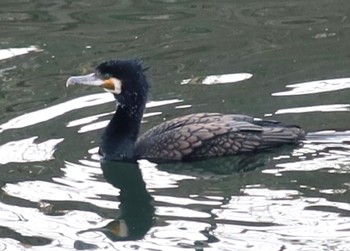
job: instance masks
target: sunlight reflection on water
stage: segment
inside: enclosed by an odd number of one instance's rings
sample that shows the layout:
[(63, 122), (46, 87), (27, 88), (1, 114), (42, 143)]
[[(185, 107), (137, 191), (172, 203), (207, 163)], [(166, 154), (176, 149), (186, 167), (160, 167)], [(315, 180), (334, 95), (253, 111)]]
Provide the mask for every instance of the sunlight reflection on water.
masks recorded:
[[(114, 100), (113, 96), (108, 93), (97, 94), (89, 95), (70, 100), (66, 102), (19, 116), (8, 121), (0, 126), (0, 133), (10, 129), (24, 128), (56, 118), (70, 111), (83, 108), (106, 103)], [(0, 162), (2, 164), (13, 162), (26, 162), (45, 161), (52, 160), (54, 152), (58, 144), (65, 139), (52, 139), (39, 143), (33, 141), (39, 137), (35, 136), (30, 138), (16, 141), (13, 141), (0, 145), (0, 153), (1, 157)], [(73, 127), (87, 124), (89, 125), (82, 126), (78, 131), (78, 133), (83, 133), (103, 128), (108, 124), (108, 120), (91, 123), (102, 117), (112, 114), (113, 112), (94, 115), (68, 122), (67, 127)], [(147, 103), (146, 107), (151, 108), (182, 102), (182, 100), (172, 99), (173, 100), (153, 101)], [(151, 113), (145, 113), (143, 118), (160, 115), (162, 112), (153, 112)]]
[(26, 54), (32, 52), (37, 52), (42, 51), (42, 50), (35, 46), (29, 46), (31, 47), (21, 48), (14, 48), (4, 49), (0, 49), (0, 60), (2, 60), (18, 56)]
[[(210, 178), (205, 178), (196, 172), (174, 173), (160, 170), (158, 165), (145, 160), (140, 160), (139, 165), (148, 191), (153, 198), (156, 208), (156, 225), (152, 227), (141, 242), (115, 243), (103, 234), (106, 226), (117, 219), (122, 222), (115, 214), (123, 209), (119, 200), (120, 190), (112, 186), (104, 180), (99, 162), (94, 161), (97, 147), (88, 150), (91, 156), (76, 163), (65, 161), (62, 176), (54, 177), (49, 181), (37, 180), (6, 184), (2, 189), (9, 197), (36, 203), (36, 208), (18, 208), (4, 204), (0, 205), (2, 225), (19, 231), (23, 235), (44, 236), (50, 240), (60, 239), (60, 246), (68, 249), (81, 242), (105, 249), (111, 246), (119, 250), (128, 250), (130, 245), (143, 249), (151, 248), (156, 249), (160, 244), (174, 250), (199, 247), (208, 248), (232, 246), (245, 249), (249, 243), (249, 248), (278, 249), (305, 245), (308, 239), (313, 239), (312, 246), (322, 245), (323, 239), (330, 238), (345, 242), (349, 225), (346, 217), (339, 217), (338, 213), (326, 211), (331, 207), (337, 210), (350, 211), (349, 204), (324, 199), (322, 195), (346, 194), (347, 189), (343, 187), (335, 188), (319, 188), (315, 185), (300, 184), (296, 190), (284, 188), (274, 189), (260, 179), (239, 186), (239, 191), (225, 196), (216, 193), (223, 190), (222, 184), (210, 187)], [(348, 146), (343, 143), (349, 140), (349, 132), (321, 131), (309, 134), (303, 145), (290, 153), (274, 157), (274, 166), (261, 171), (261, 175), (267, 175), (279, 179), (286, 177), (292, 172), (307, 172), (324, 170), (329, 173), (349, 173)], [(1, 126), (3, 130), (22, 128), (44, 122), (73, 110), (113, 101), (113, 96), (105, 93), (90, 95), (20, 116), (9, 121)], [(66, 127), (81, 127), (77, 131), (81, 133), (103, 128), (108, 121), (97, 121), (112, 114), (107, 112), (67, 121)], [(229, 187), (255, 176), (249, 173), (242, 177), (237, 174), (225, 175), (218, 179), (229, 179)], [(7, 151), (16, 147), (16, 152), (23, 155), (33, 143), (34, 137), (22, 141), (27, 142), (25, 150), (11, 142), (1, 146)], [(147, 104), (148, 108), (180, 103), (184, 100), (173, 99), (158, 102), (154, 101)], [(52, 139), (46, 142), (53, 142), (52, 148), (45, 146), (45, 150), (50, 151), (52, 157), (54, 147), (64, 139)], [(318, 196), (308, 197), (304, 196), (300, 189), (319, 192)], [(144, 118), (160, 115), (159, 111), (144, 114)], [(168, 191), (180, 189), (183, 194), (173, 194)], [(26, 157), (25, 162), (39, 160), (32, 157)], [(181, 187), (182, 182), (190, 182), (190, 186)], [(57, 245), (55, 240), (44, 248)], [(15, 162), (17, 158), (11, 158), (6, 162)], [(209, 182), (201, 189), (201, 182)], [(22, 219), (30, 219), (23, 226)], [(306, 113), (308, 109), (301, 109), (300, 113)], [(216, 196), (209, 196), (211, 189)], [(299, 240), (292, 245), (293, 240)], [(34, 156), (39, 159), (40, 154)]]
[(31, 138), (14, 141), (9, 142), (0, 146), (0, 152), (1, 156), (0, 160), (0, 164), (4, 164), (12, 162), (16, 162), (23, 163), (27, 162), (46, 161), (54, 159), (53, 155), (57, 145), (65, 139), (51, 139), (44, 142), (38, 143), (34, 142), (37, 137), (31, 137)]
[(295, 84), (287, 85), (286, 87), (291, 89), (293, 89), (289, 91), (273, 93), (272, 96), (284, 96), (303, 95), (320, 93), (327, 92), (335, 91), (350, 88), (350, 78), (340, 78), (342, 79), (337, 79), (321, 80), (309, 82)]
[(253, 75), (249, 73), (233, 73), (231, 74), (213, 75), (202, 77), (195, 77), (190, 79), (186, 79), (182, 80), (181, 85), (190, 84), (199, 84), (208, 85), (223, 84), (239, 82), (251, 78)]
[[(341, 203), (331, 202), (321, 198), (306, 198), (301, 196), (300, 192), (291, 190), (289, 191), (276, 191), (264, 188), (246, 188), (244, 191), (245, 196), (233, 197), (232, 202), (226, 206), (221, 206), (227, 210), (214, 211), (221, 219), (229, 221), (236, 218), (239, 221), (234, 225), (220, 224), (217, 230), (229, 238), (228, 232), (236, 234), (237, 238), (250, 240), (251, 245), (257, 245), (265, 251), (272, 247), (285, 246), (294, 250), (291, 244), (287, 244), (286, 240), (296, 239), (299, 246), (305, 245), (310, 239), (314, 239), (313, 248), (323, 243), (324, 239), (331, 237), (340, 240), (346, 238), (346, 234), (341, 230), (348, 228), (350, 225), (346, 218), (339, 218), (337, 213), (325, 212), (308, 208), (313, 205), (321, 205), (325, 207), (330, 207), (343, 208), (345, 211), (350, 209), (348, 203)], [(263, 242), (255, 241), (260, 238), (265, 240)]]
[(333, 104), (331, 105), (321, 105), (315, 106), (301, 107), (282, 109), (280, 109), (275, 112), (275, 114), (280, 114), (299, 113), (319, 112), (334, 112), (349, 111), (350, 109), (350, 104)]
[[(0, 133), (5, 130), (26, 127), (50, 120), (71, 111), (80, 109), (85, 107), (89, 107), (98, 105), (114, 101), (113, 95), (106, 93), (99, 93), (76, 98), (50, 107), (39, 110), (16, 117), (1, 125), (0, 126)], [(66, 126), (69, 127), (91, 122), (101, 117), (111, 113), (98, 114), (100, 115), (91, 116), (77, 120), (72, 121)], [(150, 108), (182, 102), (182, 100), (176, 99), (171, 100), (157, 101), (152, 101), (147, 103), (146, 107)]]
[[(304, 197), (299, 190), (283, 189), (274, 190), (262, 184), (248, 185), (241, 188), (240, 195), (231, 195), (229, 200), (223, 204), (223, 197), (217, 196), (204, 198), (196, 196), (186, 197), (162, 194), (158, 194), (157, 190), (172, 189), (177, 189), (180, 183), (186, 180), (201, 181), (198, 176), (174, 174), (159, 170), (156, 164), (141, 159), (139, 164), (149, 192), (153, 195), (157, 208), (156, 217), (163, 222), (164, 226), (154, 226), (144, 238), (143, 242), (137, 244), (141, 249), (154, 248), (158, 245), (171, 246), (177, 243), (173, 250), (179, 250), (185, 247), (189, 248), (200, 245), (207, 246), (206, 242), (214, 236), (220, 236), (220, 246), (234, 245), (236, 249), (249, 243), (251, 247), (267, 249), (272, 248), (299, 246), (305, 245), (308, 239), (313, 239), (313, 246), (321, 245), (324, 238), (343, 239), (348, 235), (346, 230), (350, 227), (346, 217), (342, 218), (336, 213), (318, 210), (312, 206), (331, 207), (341, 210), (350, 210), (348, 203), (333, 202), (319, 197)], [(106, 225), (114, 217), (110, 216), (103, 217), (93, 212), (72, 210), (58, 205), (66, 205), (70, 201), (76, 203), (86, 203), (102, 210), (115, 210), (121, 204), (116, 200), (108, 199), (104, 196), (117, 196), (120, 192), (100, 178), (102, 173), (98, 162), (87, 160), (80, 160), (81, 164), (66, 162), (63, 177), (53, 178), (53, 182), (35, 181), (27, 181), (4, 186), (3, 190), (10, 196), (38, 203), (39, 212), (35, 209), (21, 210), (20, 218), (30, 219), (25, 226), (20, 221), (18, 227), (22, 234), (41, 235), (54, 240), (60, 238), (62, 246), (67, 248), (73, 245), (72, 240), (78, 239), (90, 245), (96, 245), (100, 248), (105, 248), (112, 243), (101, 233), (94, 231), (78, 234), (87, 229), (97, 229)], [(4, 224), (16, 228), (17, 217), (12, 206), (1, 205)], [(291, 168), (278, 164), (279, 171), (286, 172), (298, 170), (304, 172), (318, 169), (308, 169), (304, 162), (300, 168)], [(130, 242), (112, 245), (119, 250), (127, 250)], [(322, 189), (321, 194), (335, 194), (338, 190)], [(263, 174), (270, 175), (272, 169), (262, 170)], [(298, 243), (289, 244), (294, 239), (298, 239)], [(309, 164), (320, 168), (320, 163)], [(215, 217), (215, 228), (211, 225)], [(50, 215), (62, 215), (55, 218)], [(192, 244), (194, 240), (198, 241), (196, 245)], [(207, 207), (203, 212), (200, 207)], [(294, 162), (289, 164), (294, 165), (299, 162)], [(62, 221), (67, 222), (62, 226)], [(216, 246), (214, 241), (212, 248)], [(153, 243), (155, 237), (157, 242)]]
[(84, 107), (88, 107), (106, 103), (114, 100), (112, 95), (107, 95), (107, 93), (101, 93), (97, 94), (89, 95), (70, 100), (53, 106), (22, 115), (12, 119), (5, 123), (0, 126), (0, 132), (2, 132), (9, 129), (22, 128), (26, 127), (50, 120), (71, 111), (83, 108)]
[[(270, 250), (274, 251), (349, 250), (349, 194), (350, 188), (348, 112), (350, 108), (348, 101), (349, 78), (338, 78), (348, 75), (347, 1), (340, 4), (325, 3), (317, 4), (311, 1), (224, 1), (208, 2), (180, 0), (112, 1), (52, 1), (45, 3), (38, 1), (5, 1), (0, 16), (2, 36), (0, 55), (0, 98), (2, 115), (0, 157), (1, 168), (0, 211), (0, 250), (207, 250)], [(72, 99), (69, 92), (63, 88), (64, 79), (74, 71), (87, 71), (96, 63), (111, 57), (128, 57), (136, 55), (150, 65), (153, 78), (152, 94), (165, 101), (148, 103), (146, 107), (154, 109), (144, 115), (145, 128), (160, 121), (163, 116), (167, 118), (198, 111), (245, 112), (253, 114), (287, 114), (287, 122), (315, 129), (300, 146), (269, 157), (260, 168), (248, 172), (217, 174), (204, 169), (219, 164), (207, 160), (197, 163), (164, 166), (141, 160), (137, 166), (142, 174), (138, 185), (145, 183), (149, 209), (139, 204), (140, 194), (125, 168), (114, 177), (125, 185), (133, 184), (127, 192), (136, 193), (136, 202), (126, 205), (125, 194), (107, 181), (97, 155), (99, 129), (104, 127), (115, 106), (84, 109), (114, 101), (113, 96), (107, 93), (95, 94)], [(129, 237), (138, 223), (149, 223), (136, 238), (122, 242), (115, 237)], [(182, 86), (178, 84), (183, 79), (190, 84), (202, 84), (201, 87)], [(345, 128), (343, 132), (333, 131), (320, 131), (324, 128)], [(240, 87), (228, 84), (248, 79)], [(303, 83), (281, 86), (283, 82), (292, 83), (296, 81)], [(203, 87), (212, 89), (205, 93), (197, 90)], [(225, 84), (211, 88), (203, 84)], [(35, 168), (41, 169), (37, 173), (25, 172)], [(110, 223), (119, 223), (108, 229)], [(320, 119), (319, 124), (310, 117)], [(233, 162), (224, 163), (231, 167)], [(42, 45), (45, 51), (39, 52)], [(343, 121), (345, 126), (338, 126)]]

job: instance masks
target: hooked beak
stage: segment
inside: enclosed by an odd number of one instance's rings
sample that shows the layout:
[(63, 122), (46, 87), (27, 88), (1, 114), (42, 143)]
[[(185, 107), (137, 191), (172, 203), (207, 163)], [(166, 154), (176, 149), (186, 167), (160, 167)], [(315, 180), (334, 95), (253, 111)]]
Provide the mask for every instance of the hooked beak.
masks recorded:
[(81, 85), (96, 86), (104, 88), (105, 90), (116, 94), (120, 94), (121, 90), (121, 81), (117, 79), (112, 77), (107, 79), (102, 79), (98, 77), (95, 73), (91, 73), (91, 74), (79, 76), (70, 76), (66, 82), (66, 87), (74, 85)]
[(71, 76), (66, 82), (66, 87), (73, 85), (85, 85), (98, 86), (102, 86), (104, 83), (104, 81), (96, 76), (97, 75), (93, 73), (91, 74), (80, 76)]

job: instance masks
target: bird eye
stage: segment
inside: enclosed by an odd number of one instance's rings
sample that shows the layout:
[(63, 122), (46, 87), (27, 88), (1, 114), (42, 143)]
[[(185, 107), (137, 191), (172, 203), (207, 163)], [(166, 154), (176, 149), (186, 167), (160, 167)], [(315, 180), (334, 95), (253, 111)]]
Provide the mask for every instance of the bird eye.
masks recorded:
[(111, 74), (107, 73), (102, 73), (98, 71), (96, 72), (95, 73), (95, 74), (97, 77), (105, 80), (111, 78), (112, 77)]
[(111, 74), (107, 73), (103, 74), (102, 75), (103, 79), (107, 79), (111, 78)]

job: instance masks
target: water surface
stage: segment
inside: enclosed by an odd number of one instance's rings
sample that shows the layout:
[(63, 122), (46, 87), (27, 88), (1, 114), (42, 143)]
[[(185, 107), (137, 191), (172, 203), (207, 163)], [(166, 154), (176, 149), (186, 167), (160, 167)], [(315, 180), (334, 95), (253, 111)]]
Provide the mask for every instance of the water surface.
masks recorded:
[[(0, 5), (0, 113), (0, 250), (224, 250), (350, 250), (350, 203), (349, 199), (350, 181), (349, 56), (349, 1), (340, 0), (335, 4), (327, 0), (313, 1), (208, 1), (174, 0), (63, 1), (5, 0)], [(85, 87), (65, 89), (65, 81), (71, 75), (88, 73), (100, 62), (107, 59), (138, 57), (147, 65), (152, 88), (142, 127), (143, 131), (165, 120), (195, 112), (234, 112), (280, 120), (299, 125), (312, 133), (304, 144), (293, 149), (280, 149), (268, 155), (259, 155), (247, 160), (255, 169), (237, 173), (237, 160), (232, 158), (187, 164), (158, 165), (144, 161), (134, 165), (99, 162), (96, 155), (100, 134), (114, 110), (113, 97), (101, 90)], [(240, 81), (227, 81), (227, 76), (238, 76)]]

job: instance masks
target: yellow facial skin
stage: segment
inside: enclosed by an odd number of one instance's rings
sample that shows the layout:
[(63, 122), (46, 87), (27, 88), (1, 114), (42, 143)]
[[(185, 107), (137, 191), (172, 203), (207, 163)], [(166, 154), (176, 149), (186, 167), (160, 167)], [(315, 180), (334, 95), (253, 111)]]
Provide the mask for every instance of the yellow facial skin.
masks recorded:
[(102, 87), (107, 91), (109, 91), (116, 94), (120, 94), (121, 93), (122, 83), (120, 80), (112, 77), (111, 78), (104, 80), (102, 85), (100, 86)]
[(111, 92), (115, 94), (120, 94), (122, 89), (122, 83), (119, 79), (111, 77), (106, 79), (102, 79), (95, 74), (93, 73), (91, 74), (80, 76), (73, 76), (68, 79), (66, 83), (66, 87), (73, 85), (81, 85), (98, 86), (104, 88), (106, 91)]

